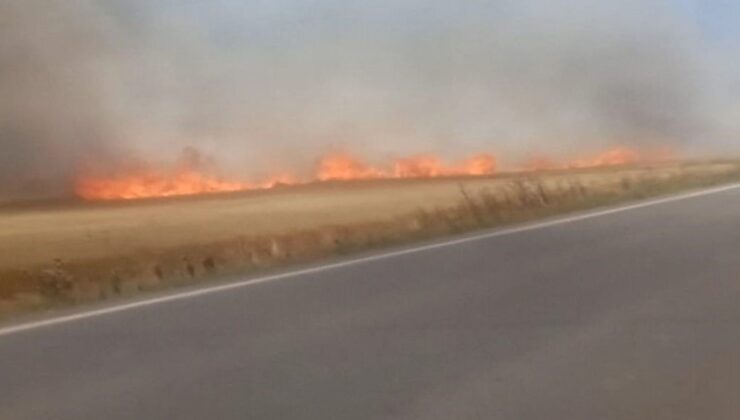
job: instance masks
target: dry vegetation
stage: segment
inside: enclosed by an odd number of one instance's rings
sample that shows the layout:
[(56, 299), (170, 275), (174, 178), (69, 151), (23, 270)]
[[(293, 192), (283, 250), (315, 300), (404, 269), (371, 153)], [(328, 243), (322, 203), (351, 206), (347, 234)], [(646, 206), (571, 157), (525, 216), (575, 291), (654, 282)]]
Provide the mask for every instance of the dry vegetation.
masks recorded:
[(144, 202), (18, 206), (0, 209), (0, 316), (73, 303), (94, 301), (179, 284), (187, 284), (208, 278), (248, 273), (284, 264), (306, 262), (338, 254), (528, 220), (549, 215), (740, 179), (740, 163), (668, 164), (653, 168), (617, 168), (479, 178), (325, 184), (253, 193)]

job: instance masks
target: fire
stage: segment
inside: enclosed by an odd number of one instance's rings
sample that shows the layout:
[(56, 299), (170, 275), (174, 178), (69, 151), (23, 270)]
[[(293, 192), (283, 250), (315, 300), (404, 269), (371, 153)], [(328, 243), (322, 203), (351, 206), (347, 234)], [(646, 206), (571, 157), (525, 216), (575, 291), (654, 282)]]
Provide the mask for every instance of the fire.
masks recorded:
[(315, 178), (320, 181), (339, 180), (373, 179), (378, 178), (385, 177), (383, 171), (372, 167), (362, 162), (355, 157), (346, 153), (332, 153), (320, 159)]
[(497, 163), (495, 157), (489, 154), (480, 154), (470, 158), (463, 163), (463, 168), (462, 170), (463, 174), (474, 175), (487, 175), (495, 173)]
[(232, 181), (228, 181), (192, 170), (177, 171), (171, 173), (154, 171), (149, 169), (138, 173), (124, 175), (106, 178), (88, 177), (82, 177), (78, 179), (75, 188), (77, 195), (87, 200), (106, 200), (177, 196), (219, 192), (237, 191), (253, 188), (250, 184)]
[(557, 170), (564, 169), (577, 169), (636, 164), (644, 163), (661, 162), (673, 159), (674, 154), (666, 150), (638, 151), (638, 150), (625, 147), (618, 147), (592, 155), (583, 155), (567, 161), (560, 161), (544, 156), (537, 156), (528, 160), (522, 167), (525, 171)]
[(394, 169), (394, 175), (398, 178), (411, 178), (434, 177), (446, 174), (449, 172), (440, 159), (434, 156), (426, 155), (417, 156), (401, 159), (395, 162)]
[(262, 180), (258, 183), (251, 186), (248, 184), (242, 184), (247, 186), (244, 188), (240, 188), (240, 190), (253, 189), (268, 189), (286, 185), (292, 185), (300, 183), (300, 180), (294, 176), (288, 173), (283, 173), (281, 174), (274, 175)]
[(457, 165), (449, 165), (444, 163), (441, 158), (430, 154), (412, 156), (395, 160), (392, 165), (384, 167), (376, 167), (363, 162), (356, 157), (346, 153), (332, 153), (320, 159), (315, 179), (320, 181), (339, 180), (354, 180), (388, 178), (423, 178), (462, 175), (483, 175), (494, 174), (496, 167), (496, 160), (492, 155), (482, 154), (474, 156)]
[(474, 156), (457, 165), (446, 165), (440, 158), (430, 155), (421, 155), (399, 159), (386, 166), (373, 166), (348, 153), (331, 153), (319, 159), (315, 172), (311, 176), (301, 177), (289, 173), (277, 174), (255, 182), (228, 181), (219, 176), (214, 175), (215, 171), (193, 149), (187, 149), (172, 170), (156, 170), (149, 166), (125, 171), (121, 174), (110, 176), (101, 176), (89, 175), (78, 177), (75, 190), (78, 196), (88, 200), (109, 200), (175, 196), (272, 188), (282, 185), (292, 185), (320, 181), (341, 181), (389, 178), (419, 178), (464, 175), (481, 175), (494, 174), (496, 167), (496, 161), (493, 155), (483, 154)]
[(567, 166), (573, 168), (587, 168), (605, 166), (633, 164), (640, 162), (644, 158), (635, 150), (621, 147), (623, 148), (617, 148), (598, 154), (594, 156), (578, 158), (567, 164)]
[(476, 175), (486, 175), (493, 174), (496, 169), (496, 160), (492, 155), (486, 154), (481, 154), (472, 157), (457, 165), (447, 165), (438, 157), (431, 155), (419, 155), (407, 158), (397, 160), (394, 165), (394, 177), (399, 178), (421, 178), (445, 176)]
[[(400, 158), (383, 165), (374, 165), (348, 153), (330, 153), (319, 159), (313, 173), (303, 176), (290, 173), (278, 173), (262, 179), (249, 181), (229, 180), (220, 175), (211, 161), (204, 159), (194, 149), (186, 149), (183, 155), (172, 168), (166, 169), (151, 165), (141, 165), (111, 174), (101, 175), (92, 171), (78, 177), (75, 187), (76, 194), (85, 200), (110, 200), (164, 197), (273, 188), (283, 185), (293, 185), (314, 182), (406, 178), (425, 178), (449, 176), (480, 176), (494, 174), (497, 169), (497, 158), (490, 154), (478, 154), (456, 163), (448, 163), (436, 155), (424, 154)], [(659, 159), (656, 155), (645, 154), (629, 148), (621, 147), (591, 156), (582, 156), (569, 161), (560, 162), (544, 157), (539, 157), (526, 162), (521, 168), (528, 171), (556, 169), (581, 168), (638, 163), (665, 159), (665, 154)]]
[(172, 168), (160, 168), (149, 165), (130, 165), (126, 168), (120, 168), (116, 174), (105, 176), (96, 176), (92, 173), (78, 178), (75, 187), (76, 195), (89, 200), (100, 200), (133, 199), (155, 197), (165, 197), (220, 192), (236, 191), (252, 188), (252, 185), (246, 183), (226, 180), (216, 175), (213, 162), (204, 158), (194, 149), (187, 147)]

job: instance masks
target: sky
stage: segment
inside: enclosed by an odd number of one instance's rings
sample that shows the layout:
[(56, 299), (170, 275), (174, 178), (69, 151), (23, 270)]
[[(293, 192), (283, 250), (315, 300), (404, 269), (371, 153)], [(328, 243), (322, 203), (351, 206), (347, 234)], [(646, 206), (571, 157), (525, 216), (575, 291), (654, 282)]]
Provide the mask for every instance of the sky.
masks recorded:
[[(468, 13), (490, 15), (505, 15), (507, 9), (516, 8), (517, 1), (506, 2), (468, 1), (462, 3), (449, 1), (423, 1), (414, 2), (376, 1), (362, 2), (322, 0), (280, 0), (264, 1), (212, 0), (208, 2), (175, 0), (154, 0), (150, 4), (162, 18), (180, 14), (199, 20), (215, 32), (235, 36), (260, 34), (266, 37), (277, 36), (308, 22), (320, 20), (327, 21), (336, 20), (338, 24), (349, 15), (363, 14), (363, 19), (374, 21), (381, 26), (392, 28), (407, 25), (411, 22), (423, 25), (424, 21), (453, 20)], [(733, 0), (665, 0), (666, 8), (686, 17), (711, 41), (737, 40), (740, 35), (740, 2)]]
[(678, 7), (683, 9), (690, 19), (694, 21), (709, 42), (737, 42), (740, 34), (740, 3), (734, 0), (677, 0)]
[(314, 164), (317, 154), (344, 149), (378, 160), (419, 153), (438, 153), (453, 159), (479, 152), (493, 152), (512, 162), (533, 155), (569, 155), (620, 145), (639, 147), (667, 146), (693, 153), (715, 154), (740, 148), (740, 57), (740, 2), (725, 0), (468, 0), (464, 1), (420, 0), (11, 0), (0, 3), (0, 62), (10, 64), (0, 75), (0, 92), (6, 100), (0, 106), (0, 180), (5, 185), (35, 185), (38, 190), (65, 189), (82, 167), (117, 168), (121, 161), (172, 161), (184, 147), (195, 147), (231, 171), (246, 176), (285, 168), (301, 170)]

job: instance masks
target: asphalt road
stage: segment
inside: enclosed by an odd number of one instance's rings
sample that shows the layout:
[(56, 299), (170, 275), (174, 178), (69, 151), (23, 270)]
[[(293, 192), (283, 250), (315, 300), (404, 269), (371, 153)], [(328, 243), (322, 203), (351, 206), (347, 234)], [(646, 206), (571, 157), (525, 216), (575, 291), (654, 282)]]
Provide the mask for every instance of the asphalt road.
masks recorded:
[(740, 188), (586, 219), (344, 265), (232, 289), (154, 303), (55, 324), (0, 334), (0, 419), (353, 419), (378, 418), (461, 419), (740, 419)]

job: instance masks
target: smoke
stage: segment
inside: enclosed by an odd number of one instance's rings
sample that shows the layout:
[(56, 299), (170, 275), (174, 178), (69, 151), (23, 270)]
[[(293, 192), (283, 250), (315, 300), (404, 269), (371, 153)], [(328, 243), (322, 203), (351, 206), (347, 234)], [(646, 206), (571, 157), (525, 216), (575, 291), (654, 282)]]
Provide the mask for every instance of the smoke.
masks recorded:
[(195, 146), (241, 177), (288, 168), (308, 168), (319, 153), (344, 148), (374, 159), (426, 152), (441, 153), (455, 159), (477, 151), (500, 153), (504, 162), (536, 154), (565, 155), (612, 145), (662, 146), (701, 151), (734, 145), (740, 88), (729, 57), (734, 45), (712, 45), (686, 11), (667, 1), (505, 0), (460, 2), (420, 0), (239, 2), (228, 0), (207, 2), (120, 0), (9, 0), (0, 5), (0, 194), (67, 192), (76, 174), (83, 169), (115, 168), (123, 159), (174, 160), (182, 149)]
[(8, 1), (0, 2), (0, 105), (0, 193), (7, 195), (34, 195), (66, 191), (76, 165), (86, 159), (106, 156), (112, 143), (102, 140), (111, 133), (112, 115), (108, 106), (97, 61), (105, 59), (109, 46), (99, 35), (102, 29), (94, 17), (93, 10), (81, 3), (73, 5), (60, 1), (46, 0), (36, 0), (28, 2)]

